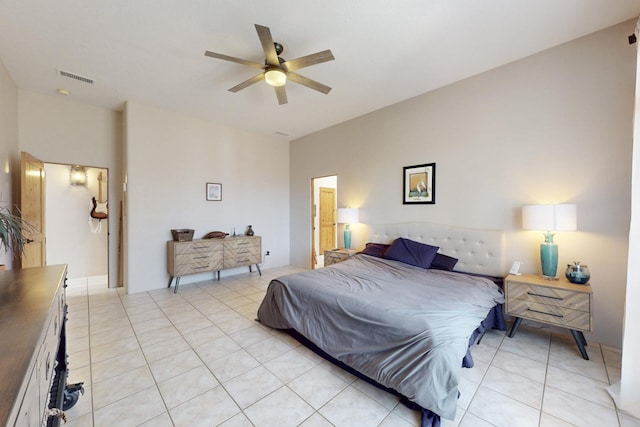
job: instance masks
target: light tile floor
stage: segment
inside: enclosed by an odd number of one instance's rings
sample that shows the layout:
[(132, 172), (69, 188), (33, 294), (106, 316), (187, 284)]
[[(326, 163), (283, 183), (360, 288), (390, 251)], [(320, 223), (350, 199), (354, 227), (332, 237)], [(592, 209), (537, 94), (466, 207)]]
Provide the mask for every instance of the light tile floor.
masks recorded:
[[(121, 289), (108, 289), (102, 281), (70, 280), (67, 291), (69, 307), (68, 338), (71, 383), (84, 381), (86, 393), (68, 413), (68, 427), (139, 426), (278, 426), (364, 426), (399, 427), (420, 425), (419, 415), (400, 404), (397, 398), (375, 388), (328, 363), (284, 333), (266, 328), (253, 320), (270, 279), (300, 270), (290, 268), (264, 270), (262, 278), (254, 272), (196, 284), (181, 285), (178, 295), (167, 289), (128, 295)], [(640, 426), (640, 421), (618, 412), (605, 387), (620, 380), (620, 350), (595, 343), (588, 344), (589, 362), (581, 358), (571, 338), (524, 322), (515, 338), (506, 338), (504, 332), (490, 331), (473, 350), (475, 368), (463, 369), (457, 415), (454, 421), (443, 420), (442, 427), (523, 426), (561, 427), (570, 426)]]

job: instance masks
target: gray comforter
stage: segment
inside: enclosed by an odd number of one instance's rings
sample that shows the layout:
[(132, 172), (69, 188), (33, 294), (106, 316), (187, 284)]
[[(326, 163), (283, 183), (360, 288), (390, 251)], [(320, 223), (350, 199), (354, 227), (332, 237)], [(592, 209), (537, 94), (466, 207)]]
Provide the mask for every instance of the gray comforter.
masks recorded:
[(455, 415), (462, 360), (466, 353), (470, 336), (496, 304), (504, 302), (504, 296), (498, 286), (488, 279), (450, 272), (424, 269), (394, 261), (357, 254), (346, 261), (325, 268), (284, 276), (272, 281), (258, 312), (258, 320), (268, 326), (280, 329), (294, 329), (330, 355), (381, 384), (395, 390), (417, 404), (445, 418), (453, 419)]

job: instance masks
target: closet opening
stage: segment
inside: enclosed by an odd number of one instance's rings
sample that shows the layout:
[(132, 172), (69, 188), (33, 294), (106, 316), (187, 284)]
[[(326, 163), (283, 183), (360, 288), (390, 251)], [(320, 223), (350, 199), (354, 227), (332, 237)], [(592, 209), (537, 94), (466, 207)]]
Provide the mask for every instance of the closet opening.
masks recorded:
[(109, 285), (109, 227), (108, 218), (111, 213), (107, 202), (108, 188), (108, 169), (81, 165), (44, 163), (46, 179), (45, 184), (46, 259), (48, 265), (68, 264), (68, 280), (74, 285), (84, 285), (106, 289)]

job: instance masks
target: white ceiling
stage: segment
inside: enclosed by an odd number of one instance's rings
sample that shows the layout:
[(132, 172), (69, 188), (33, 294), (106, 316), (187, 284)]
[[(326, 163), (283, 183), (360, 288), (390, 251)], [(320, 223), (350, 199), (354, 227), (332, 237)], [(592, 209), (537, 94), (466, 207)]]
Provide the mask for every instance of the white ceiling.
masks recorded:
[[(19, 88), (56, 96), (56, 88), (67, 88), (73, 101), (119, 110), (126, 100), (146, 104), (265, 134), (287, 133), (290, 140), (443, 86), (640, 15), (640, 0), (316, 0), (0, 0), (0, 58)], [(286, 46), (282, 58), (291, 59), (331, 48), (336, 60), (299, 70), (299, 73), (334, 88), (328, 96), (291, 82), (286, 85), (289, 104), (279, 106), (273, 89), (262, 81), (235, 94), (226, 90), (255, 74), (260, 70), (203, 56), (205, 49), (257, 62), (265, 60), (254, 24), (269, 26), (274, 39)], [(94, 86), (57, 75), (56, 68), (95, 79)]]

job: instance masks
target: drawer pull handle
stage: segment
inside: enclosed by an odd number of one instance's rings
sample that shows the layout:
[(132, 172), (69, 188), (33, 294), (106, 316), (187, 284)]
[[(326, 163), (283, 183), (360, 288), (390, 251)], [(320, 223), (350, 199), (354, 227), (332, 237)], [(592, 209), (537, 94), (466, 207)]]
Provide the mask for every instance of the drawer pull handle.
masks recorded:
[(208, 259), (209, 257), (210, 256), (207, 255), (203, 256), (193, 257), (193, 259)]
[(530, 292), (527, 292), (527, 295), (532, 296), (534, 296), (558, 300), (562, 301), (565, 298), (560, 297), (550, 296), (538, 294)]
[(532, 308), (527, 308), (527, 311), (529, 311), (542, 314), (548, 315), (560, 318), (562, 318), (565, 316), (556, 314), (552, 313), (549, 313), (541, 311), (530, 309)]

